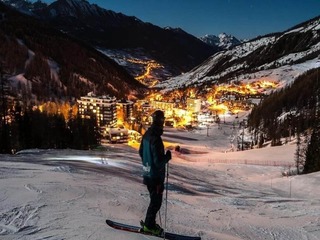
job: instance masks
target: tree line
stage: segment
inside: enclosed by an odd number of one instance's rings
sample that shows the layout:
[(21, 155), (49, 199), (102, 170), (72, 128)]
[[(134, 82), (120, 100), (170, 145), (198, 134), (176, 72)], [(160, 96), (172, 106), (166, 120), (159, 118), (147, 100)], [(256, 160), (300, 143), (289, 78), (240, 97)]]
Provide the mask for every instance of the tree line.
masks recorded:
[(267, 97), (258, 105), (254, 107), (248, 119), (248, 126), (254, 137), (254, 143), (260, 147), (262, 147), (266, 141), (270, 141), (272, 146), (283, 145), (283, 139), (289, 139), (292, 137), (297, 137), (297, 150), (295, 155), (296, 165), (298, 172), (303, 164), (303, 173), (308, 173), (316, 171), (320, 171), (320, 127), (319, 123), (320, 119), (320, 91), (319, 68), (308, 71), (296, 79), (290, 86), (274, 92)]
[(91, 119), (83, 119), (79, 116), (72, 117), (67, 121), (62, 113), (49, 113), (46, 111), (40, 111), (39, 109), (22, 111), (22, 107), (16, 106), (14, 110), (9, 113), (6, 118), (2, 118), (2, 122), (0, 128), (1, 139), (0, 144), (0, 153), (11, 153), (22, 149), (39, 148), (46, 149), (50, 148), (63, 149), (67, 148), (78, 149), (90, 149), (96, 146), (100, 143), (100, 136), (96, 120), (93, 116)]

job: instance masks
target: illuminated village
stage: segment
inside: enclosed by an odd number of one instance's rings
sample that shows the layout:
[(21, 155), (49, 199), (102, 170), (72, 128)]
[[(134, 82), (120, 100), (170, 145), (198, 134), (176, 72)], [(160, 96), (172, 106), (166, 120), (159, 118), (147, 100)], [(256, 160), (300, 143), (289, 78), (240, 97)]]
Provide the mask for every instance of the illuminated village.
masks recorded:
[(213, 86), (211, 89), (207, 89), (206, 93), (198, 93), (197, 89), (191, 88), (184, 90), (177, 90), (163, 94), (161, 91), (149, 94), (144, 100), (137, 101), (135, 107), (140, 114), (141, 122), (146, 124), (150, 121), (149, 117), (152, 112), (157, 109), (165, 111), (166, 121), (165, 125), (177, 128), (190, 128), (203, 127), (209, 124), (221, 122), (223, 116), (237, 114), (242, 111), (248, 111), (263, 98), (265, 90), (274, 89), (278, 86), (277, 82), (273, 82), (261, 80), (261, 81), (249, 83), (245, 85), (243, 84), (235, 85), (237, 84)]
[[(257, 81), (253, 81), (249, 83), (239, 83), (215, 85), (200, 92), (197, 88), (190, 88), (163, 93), (163, 92), (154, 90), (150, 87), (150, 92), (146, 98), (135, 102), (124, 100), (119, 100), (114, 97), (106, 96), (97, 96), (91, 93), (77, 101), (79, 114), (84, 118), (88, 118), (93, 113), (97, 119), (98, 125), (101, 129), (102, 137), (102, 143), (126, 143), (132, 141), (139, 141), (145, 130), (151, 121), (150, 117), (153, 111), (159, 109), (164, 111), (166, 118), (165, 125), (168, 127), (190, 130), (196, 128), (206, 128), (213, 124), (220, 124), (227, 115), (234, 115), (244, 111), (250, 110), (254, 105), (259, 103), (268, 90), (277, 88), (278, 82), (262, 79)], [(162, 67), (161, 65), (153, 61), (145, 61), (129, 60), (145, 66), (145, 73), (135, 78), (147, 86), (154, 86), (158, 81), (152, 79), (152, 70)]]

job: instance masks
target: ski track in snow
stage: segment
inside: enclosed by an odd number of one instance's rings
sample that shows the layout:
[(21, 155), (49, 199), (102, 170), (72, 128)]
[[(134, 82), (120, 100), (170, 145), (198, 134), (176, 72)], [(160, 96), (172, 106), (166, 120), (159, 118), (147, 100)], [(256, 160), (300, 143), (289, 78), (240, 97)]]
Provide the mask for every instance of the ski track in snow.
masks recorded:
[(31, 205), (27, 205), (23, 206), (11, 209), (10, 210), (5, 212), (0, 215), (0, 235), (4, 235), (14, 233), (23, 232), (28, 235), (36, 233), (36, 232), (40, 230), (36, 227), (31, 225), (28, 225), (28, 222), (31, 222), (37, 219), (38, 215), (39, 207), (29, 206)]

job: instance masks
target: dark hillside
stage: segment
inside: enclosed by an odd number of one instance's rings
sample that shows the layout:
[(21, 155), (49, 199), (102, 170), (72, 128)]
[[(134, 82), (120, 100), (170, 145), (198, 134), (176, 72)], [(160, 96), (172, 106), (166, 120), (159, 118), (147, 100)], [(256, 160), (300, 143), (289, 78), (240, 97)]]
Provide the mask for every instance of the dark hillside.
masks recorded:
[(207, 58), (218, 50), (218, 49), (208, 45), (197, 38), (179, 29), (164, 29), (149, 23), (145, 23), (135, 17), (126, 15), (101, 8), (95, 4), (91, 4), (87, 1), (63, 0), (59, 0), (54, 2), (46, 8), (34, 11), (34, 14), (61, 30), (93, 46), (109, 49), (132, 49), (143, 48), (146, 53), (162, 64), (170, 66), (175, 75), (189, 70), (201, 63)]
[[(4, 67), (8, 71), (11, 76), (23, 73), (32, 86), (32, 93), (38, 96), (38, 100), (45, 100), (49, 98), (74, 97), (78, 97), (86, 94), (91, 91), (95, 91), (99, 94), (109, 94), (121, 98), (131, 95), (139, 95), (143, 94), (145, 88), (112, 60), (106, 57), (88, 45), (72, 38), (52, 28), (47, 24), (25, 15), (19, 13), (0, 3), (0, 11), (6, 15), (6, 20), (1, 23), (0, 38), (1, 42), (0, 47), (0, 52)], [(49, 61), (58, 64), (58, 79), (55, 78), (49, 66)]]

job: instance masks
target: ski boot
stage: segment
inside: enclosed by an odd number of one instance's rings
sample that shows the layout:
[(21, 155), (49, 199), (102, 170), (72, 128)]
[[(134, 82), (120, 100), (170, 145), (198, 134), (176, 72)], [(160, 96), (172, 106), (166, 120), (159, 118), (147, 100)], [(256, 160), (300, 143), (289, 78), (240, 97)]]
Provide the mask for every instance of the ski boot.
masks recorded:
[(157, 236), (161, 236), (159, 237), (163, 236), (164, 230), (157, 224), (152, 228), (147, 227), (141, 219), (140, 223), (141, 227), (140, 232), (146, 233), (152, 235)]

